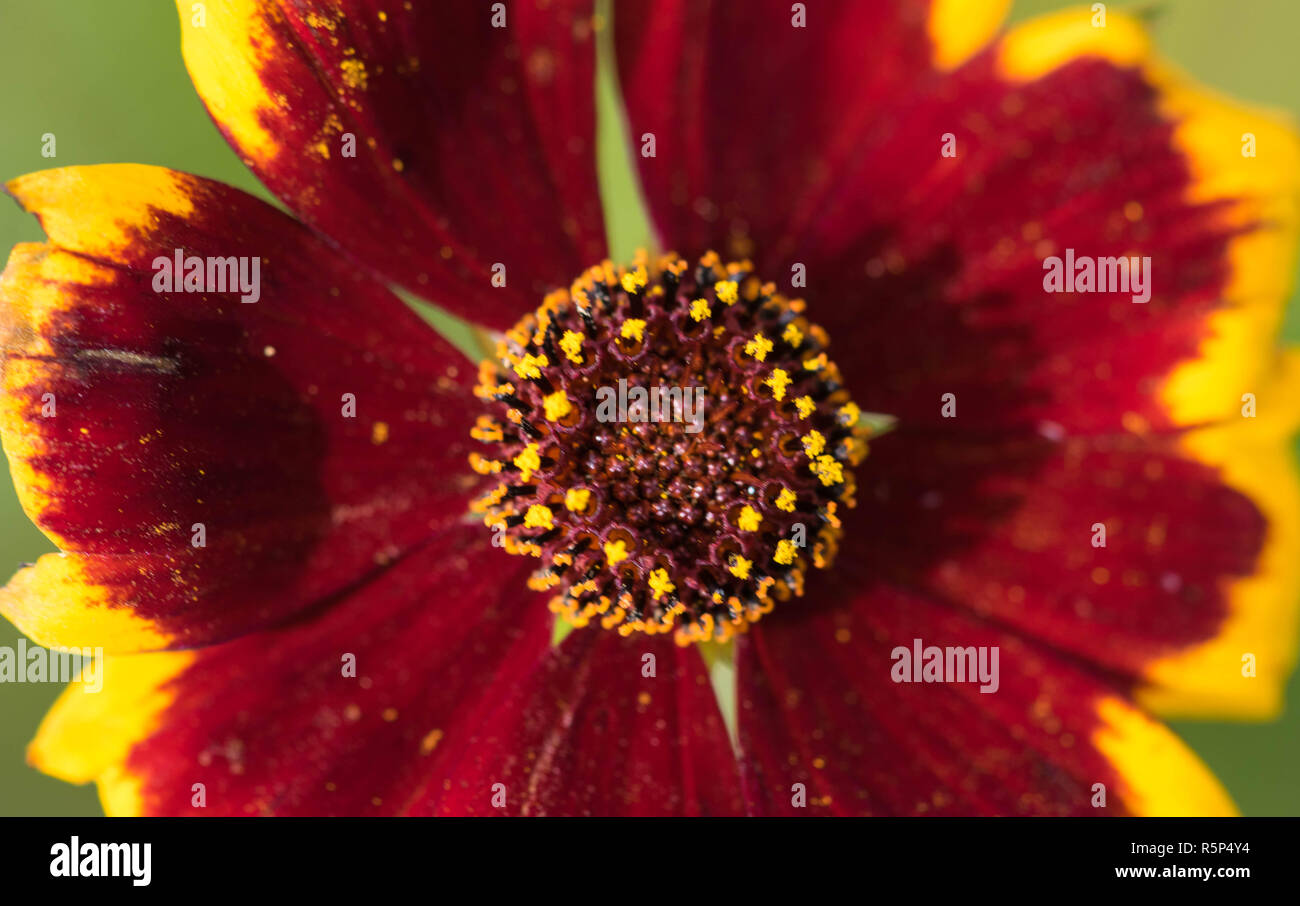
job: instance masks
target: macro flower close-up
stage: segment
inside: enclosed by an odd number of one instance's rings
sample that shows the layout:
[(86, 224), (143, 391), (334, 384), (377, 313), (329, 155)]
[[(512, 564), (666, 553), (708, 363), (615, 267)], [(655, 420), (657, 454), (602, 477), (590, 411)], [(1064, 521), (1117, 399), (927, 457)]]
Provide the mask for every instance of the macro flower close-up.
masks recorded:
[[(270, 197), (148, 162), (86, 164), (4, 174), (8, 195), (39, 221), (45, 240), (14, 245), (0, 280), (0, 434), (22, 510), (59, 549), (19, 568), (0, 592), (0, 613), (37, 647), (101, 653), (28, 734), (27, 762), (61, 781), (95, 785), (107, 815), (1235, 816), (1235, 799), (1167, 719), (1271, 720), (1282, 714), (1300, 632), (1300, 490), (1293, 439), (1300, 422), (1300, 356), (1282, 340), (1300, 223), (1300, 136), (1285, 116), (1214, 93), (1160, 55), (1143, 14), (1091, 3), (1007, 24), (1003, 0), (455, 0), (180, 0), (180, 56), (214, 125)], [(611, 160), (632, 189), (611, 191)]]

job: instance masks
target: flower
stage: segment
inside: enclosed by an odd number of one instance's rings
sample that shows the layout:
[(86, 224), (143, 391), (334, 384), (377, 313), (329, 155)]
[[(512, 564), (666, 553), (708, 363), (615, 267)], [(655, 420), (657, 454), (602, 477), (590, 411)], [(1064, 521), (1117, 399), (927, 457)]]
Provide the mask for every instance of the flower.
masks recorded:
[[(500, 28), (480, 4), (233, 2), (210, 3), (202, 25), (182, 2), (183, 55), (199, 93), (227, 139), (297, 218), (220, 183), (144, 165), (72, 167), (17, 178), (8, 191), (41, 220), (49, 242), (16, 246), (0, 281), (5, 355), (0, 431), (24, 509), (62, 550), (20, 571), (0, 594), (0, 612), (42, 644), (107, 649), (102, 693), (65, 692), (28, 751), (38, 768), (73, 782), (97, 781), (109, 813), (355, 814), (574, 813), (1166, 814), (1231, 812), (1224, 790), (1152, 714), (1274, 715), (1295, 651), (1300, 492), (1289, 450), (1297, 358), (1273, 345), (1293, 260), (1300, 148), (1288, 127), (1205, 94), (1156, 59), (1138, 23), (1112, 13), (1100, 29), (1080, 10), (999, 32), (1003, 2), (810, 3), (797, 23), (787, 3), (626, 2), (609, 23), (581, 2), (510, 3)], [(608, 433), (608, 445), (637, 443), (676, 512), (663, 512), (627, 477), (643, 467), (611, 446), (567, 469), (554, 440), (594, 417), (575, 375), (634, 359), (653, 374), (690, 376), (689, 348), (712, 364), (703, 446), (655, 447), (687, 436), (679, 424)], [(642, 186), (661, 244), (685, 255), (608, 264), (594, 152), (595, 45), (610, 29)], [(1152, 260), (1147, 302), (1120, 292), (1044, 292), (1044, 262), (1074, 255)], [(396, 284), (505, 335), (495, 361), (479, 374), (389, 290)], [(261, 276), (254, 302), (213, 283), (233, 261)], [(943, 673), (967, 652), (996, 673), (980, 685)], [(891, 435), (871, 441), (871, 411), (897, 417)], [(801, 512), (813, 544), (785, 535)], [(787, 445), (770, 432), (807, 421)], [(561, 639), (554, 609), (580, 625)]]

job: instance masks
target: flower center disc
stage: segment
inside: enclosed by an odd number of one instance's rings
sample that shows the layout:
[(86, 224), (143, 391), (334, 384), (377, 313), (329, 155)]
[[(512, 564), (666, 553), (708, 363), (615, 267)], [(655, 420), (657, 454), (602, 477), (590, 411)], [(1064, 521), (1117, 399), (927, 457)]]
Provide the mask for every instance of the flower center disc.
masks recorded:
[(842, 508), (855, 506), (852, 467), (866, 455), (869, 432), (826, 354), (827, 334), (805, 318), (803, 300), (789, 300), (751, 274), (750, 262), (725, 264), (711, 251), (693, 268), (673, 254), (651, 264), (643, 253), (627, 268), (606, 262), (587, 271), (567, 289), (553, 292), (498, 343), (497, 360), (481, 363), (477, 393), (497, 414), (480, 416), (472, 433), (490, 452), (470, 455), (473, 468), (502, 482), (472, 505), (507, 552), (541, 559), (529, 587), (556, 592), (549, 607), (578, 627), (595, 620), (624, 634), (675, 632), (676, 642), (724, 641), (789, 597), (801, 595), (807, 566), (826, 568), (837, 553)]

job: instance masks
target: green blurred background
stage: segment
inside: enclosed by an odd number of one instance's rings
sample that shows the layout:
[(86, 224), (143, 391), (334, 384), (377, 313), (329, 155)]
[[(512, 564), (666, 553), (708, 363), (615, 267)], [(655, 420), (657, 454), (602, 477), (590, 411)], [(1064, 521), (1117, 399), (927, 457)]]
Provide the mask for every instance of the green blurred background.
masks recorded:
[[(221, 138), (194, 93), (180, 57), (178, 17), (170, 0), (0, 0), (0, 180), (54, 166), (111, 162), (135, 162), (167, 166), (217, 179), (269, 198)], [(1295, 0), (1171, 0), (1136, 5), (1158, 13), (1152, 26), (1165, 53), (1204, 82), (1240, 98), (1300, 113), (1300, 79), (1295, 72), (1295, 35), (1300, 32), (1300, 3)], [(1177, 723), (1174, 728), (1214, 769), (1247, 815), (1300, 815), (1300, 679), (1290, 682), (1288, 713), (1273, 724)], [(60, 689), (57, 685), (0, 684), (0, 815), (99, 815), (101, 810), (93, 787), (74, 787), (41, 775), (24, 764), (23, 749)], [(22, 514), (8, 479), (0, 479), (0, 574), (8, 576), (18, 565), (54, 548)], [(0, 202), (0, 254), (17, 242), (43, 239), (36, 222), (6, 199)], [(1018, 0), (1012, 16), (1017, 19), (1073, 5), (1059, 0)], [(41, 135), (57, 136), (57, 158), (41, 158)], [(0, 645), (15, 645), (19, 632), (0, 619)], [(1293, 297), (1288, 336), (1300, 340)], [(1132, 4), (1112, 3), (1108, 9), (1134, 8)]]

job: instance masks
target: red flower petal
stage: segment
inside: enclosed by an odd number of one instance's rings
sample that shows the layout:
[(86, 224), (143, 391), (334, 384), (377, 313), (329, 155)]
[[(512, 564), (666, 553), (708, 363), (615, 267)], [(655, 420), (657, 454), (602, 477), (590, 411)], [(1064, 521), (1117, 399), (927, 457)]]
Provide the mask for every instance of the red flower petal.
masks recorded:
[[(1139, 24), (1116, 14), (1102, 30), (1074, 11), (1025, 25), (951, 73), (939, 71), (972, 51), (995, 17), (957, 17), (958, 0), (931, 7), (885, 2), (809, 7), (806, 29), (791, 27), (789, 4), (670, 4), (620, 3), (615, 25), (632, 135), (656, 134), (656, 156), (637, 160), (665, 245), (684, 249), (714, 245), (755, 258), (764, 274), (784, 285), (795, 263), (805, 266), (810, 316), (854, 354), (838, 356), (859, 403), (915, 422), (939, 422), (941, 393), (958, 395), (962, 426), (1032, 426), (1039, 421), (1084, 432), (1194, 424), (1237, 411), (1241, 388), (1265, 379), (1274, 364), (1258, 352), (1276, 333), (1294, 258), (1300, 152), (1294, 132), (1266, 113), (1226, 104), (1159, 65)], [(1154, 293), (1147, 304), (1133, 304), (1132, 293), (1047, 295), (1042, 258), (1071, 249), (1090, 256), (1151, 256)], [(1249, 132), (1270, 150), (1256, 159), (1241, 156), (1240, 135)], [(892, 52), (865, 55), (864, 34)], [(951, 133), (956, 157), (940, 153)]]
[[(739, 813), (741, 804), (735, 761), (698, 652), (661, 639), (626, 640), (606, 631), (575, 632), (558, 651), (549, 651), (551, 616), (538, 596), (524, 592), (528, 564), (502, 570), (500, 556), (477, 530), (463, 528), (439, 537), (317, 618), (197, 651), (108, 658), (100, 694), (88, 695), (74, 683), (48, 716), (28, 754), (36, 767), (73, 782), (97, 780), (109, 813), (335, 815), (376, 814), (704, 814)], [(654, 655), (654, 676), (644, 677), (647, 653)], [(195, 784), (203, 784), (204, 806), (195, 806)]]
[[(442, 534), (317, 617), (197, 651), (109, 657), (103, 667), (103, 692), (89, 695), (73, 683), (47, 717), (29, 751), (29, 760), (42, 770), (73, 782), (98, 781), (109, 814), (212, 815), (352, 815), (400, 813), (414, 805), (450, 748), (458, 746), (516, 685), (526, 683), (548, 648), (552, 620), (542, 600), (524, 589), (528, 564), (507, 565), (478, 528), (463, 526)], [(195, 805), (196, 784), (203, 784), (204, 805)]]
[[(1270, 115), (1216, 100), (1158, 63), (1138, 23), (1116, 15), (1100, 30), (1074, 11), (1026, 25), (947, 76), (926, 68), (919, 36), (899, 44), (913, 77), (884, 92), (871, 59), (864, 78), (834, 77), (851, 33), (860, 52), (862, 28), (823, 36), (812, 59), (784, 11), (756, 5), (735, 11), (695, 5), (653, 22), (620, 11), (624, 80), (633, 132), (657, 129), (657, 157), (641, 161), (650, 200), (672, 198), (655, 210), (668, 244), (728, 242), (782, 282), (795, 261), (806, 266), (810, 316), (827, 327), (847, 382), (862, 407), (900, 416), (902, 429), (881, 442), (861, 469), (866, 526), (883, 571), (988, 611), (1155, 686), (1142, 694), (1166, 710), (1267, 715), (1277, 710), (1282, 685), (1293, 664), (1300, 572), (1284, 552), (1300, 541), (1300, 499), (1286, 439), (1296, 420), (1277, 417), (1289, 396), (1272, 349), (1295, 259), (1300, 141)], [(1069, 249), (1088, 256), (1150, 256), (1152, 296), (1142, 305), (1128, 293), (1045, 293), (1043, 258)], [(1090, 528), (1098, 520), (1122, 525), (1098, 599)], [(1223, 436), (1175, 438), (1170, 431), (1226, 418), (1240, 426)], [(852, 8), (888, 33), (908, 13), (866, 4)], [(1270, 665), (1267, 682), (1240, 677), (1243, 651)], [(1244, 393), (1273, 401), (1259, 419), (1240, 418)], [(828, 111), (839, 114), (847, 150), (826, 135)], [(1270, 150), (1253, 159), (1240, 153), (1246, 132)], [(802, 100), (755, 108), (788, 90)], [(788, 123), (792, 117), (808, 135), (808, 151)], [(950, 132), (957, 156), (940, 153)], [(1160, 550), (1147, 547), (1168, 525)]]
[[(864, 407), (881, 407), (910, 421), (941, 422), (940, 397), (956, 394), (961, 427), (1015, 426), (1049, 421), (1071, 432), (1115, 431), (1135, 426), (1168, 427), (1174, 420), (1157, 388), (1181, 361), (1194, 357), (1231, 278), (1230, 244), (1244, 226), (1226, 205), (1194, 202), (1192, 161), (1174, 142), (1174, 125), (1162, 116), (1159, 97), (1142, 74), (1097, 60), (1082, 60), (1024, 86), (998, 79), (990, 53), (953, 76), (943, 95), (929, 100), (911, 96), (884, 140), (862, 150), (861, 164), (789, 257), (807, 263), (810, 285), (853, 287), (848, 304), (812, 308), (832, 336), (862, 349), (845, 371)], [(1068, 255), (1093, 258), (1124, 256), (1149, 259), (1148, 303), (1134, 303), (1135, 292), (1050, 294), (1044, 291), (1044, 260)], [(938, 135), (957, 134), (958, 158), (940, 158)]]
[[(1261, 433), (1262, 425), (1243, 420), (1243, 426), (1195, 433), (1189, 439), (1075, 438), (1065, 442), (963, 439), (903, 428), (878, 443), (858, 470), (863, 500), (846, 522), (846, 537), (836, 571), (862, 560), (872, 577), (967, 608), (1134, 682), (1160, 686), (1163, 708), (1265, 716), (1276, 712), (1293, 657), (1296, 623), (1294, 546), (1300, 538), (1297, 484), (1284, 435)], [(1242, 653), (1253, 652), (1260, 666), (1256, 675), (1242, 676)]]
[[(202, 26), (193, 23), (189, 3), (180, 3), (184, 57), (196, 87), (223, 133), (262, 181), (302, 218), (383, 275), (465, 317), (502, 329), (535, 307), (542, 291), (567, 283), (605, 251), (594, 158), (594, 44), (588, 4), (567, 0), (540, 7), (530, 3), (508, 4), (506, 27), (493, 27), (494, 10), (487, 4), (264, 2), (240, 0), (212, 5)], [(494, 287), (492, 267), (505, 265), (506, 287)], [(343, 156), (348, 135), (355, 141), (355, 157)]]
[[(666, 637), (621, 638), (614, 632), (594, 629), (575, 631), (528, 682), (519, 685), (441, 767), (445, 780), (434, 784), (414, 810), (438, 814), (583, 815), (717, 815), (741, 813), (741, 797), (734, 756), (698, 649), (677, 647)], [(499, 812), (492, 803), (494, 784), (501, 784), (504, 804)], [(652, 664), (654, 676), (643, 675)]]
[[(1278, 330), (1295, 246), (1300, 142), (1266, 113), (1228, 106), (1153, 63), (1148, 44), (1136, 23), (1115, 16), (1102, 39), (1077, 15), (1019, 31), (948, 79), (941, 91), (908, 95), (880, 115), (890, 126), (859, 149), (855, 167), (788, 257), (806, 263), (810, 287), (837, 287), (848, 304), (810, 308), (833, 336), (856, 347), (845, 374), (864, 407), (882, 406), (910, 421), (940, 422), (940, 394), (957, 394), (961, 428), (1035, 424), (1041, 420), (1072, 433), (1156, 430), (1238, 415), (1243, 390), (1257, 390), (1276, 364), (1262, 353)], [(1149, 257), (1149, 303), (1134, 303), (1135, 292), (1044, 292), (1044, 260), (1068, 252), (1090, 257)], [(1064, 45), (1062, 64), (1030, 78), (1014, 66), (1054, 45)], [(1249, 160), (1240, 153), (1239, 136), (1248, 131), (1267, 137), (1269, 156)], [(957, 157), (940, 156), (940, 134), (956, 135)]]
[(977, 46), (996, 27), (1002, 4), (939, 3), (935, 5), (894, 0), (825, 0), (807, 4), (801, 21), (790, 3), (778, 0), (736, 3), (699, 0), (634, 0), (616, 6), (614, 21), (620, 80), (634, 144), (640, 147), (647, 132), (655, 136), (655, 155), (637, 159), (648, 203), (665, 244), (689, 255), (710, 247), (740, 255), (757, 254), (773, 266), (817, 209), (822, 193), (835, 190), (840, 171), (860, 149), (863, 130), (877, 131), (877, 116), (899, 96), (935, 82), (934, 56), (951, 64)]
[[(3, 438), (22, 500), (31, 518), (65, 550), (21, 571), (0, 595), (0, 611), (43, 644), (97, 647), (121, 651), (202, 645), (266, 626), (336, 594), (460, 518), (473, 483), (464, 474), (468, 426), (477, 407), (468, 389), (473, 369), (400, 301), (345, 262), (292, 219), (236, 189), (159, 168), (123, 165), (50, 170), (15, 180), (8, 189), (41, 219), (53, 245), (17, 247), (0, 283), (5, 322)], [(154, 258), (173, 260), (176, 248), (188, 256), (259, 259), (260, 299), (248, 305), (234, 292), (158, 292)]]
[[(1172, 734), (1125, 703), (1120, 690), (1055, 653), (957, 609), (880, 585), (865, 586), (839, 607), (812, 605), (799, 614), (775, 613), (739, 642), (740, 738), (747, 760), (746, 792), (752, 809), (760, 813), (910, 815), (924, 814), (1077, 815), (1171, 813), (1230, 814), (1233, 806), (1209, 772)], [(925, 646), (998, 647), (998, 687), (982, 694), (979, 682), (911, 683), (893, 681), (895, 647), (911, 650), (915, 638)], [(1094, 807), (1099, 782), (1106, 786), (1106, 808)]]
[[(1119, 16), (1095, 30), (1083, 16), (1065, 15), (1023, 27), (952, 76), (937, 96), (902, 98), (879, 142), (863, 147), (861, 163), (799, 249), (818, 285), (865, 285), (861, 303), (813, 309), (834, 336), (849, 338), (856, 354), (844, 358), (846, 379), (863, 406), (899, 414), (903, 429), (879, 445), (860, 476), (890, 514), (870, 526), (901, 526), (914, 546), (896, 561), (909, 579), (1152, 684), (1142, 699), (1169, 711), (1265, 716), (1276, 712), (1294, 659), (1300, 570), (1284, 552), (1300, 541), (1300, 497), (1287, 439), (1298, 421), (1285, 404), (1296, 385), (1274, 350), (1300, 219), (1300, 141), (1271, 115), (1217, 101), (1157, 64), (1140, 26)], [(1042, 259), (1070, 248), (1088, 256), (1151, 256), (1152, 296), (1145, 305), (1122, 293), (1046, 294)], [(943, 130), (960, 135), (957, 158), (907, 153)], [(1093, 548), (1091, 526), (1098, 521), (1121, 533), (1105, 551)], [(1239, 139), (1250, 131), (1271, 149), (1259, 158), (1243, 157)], [(1242, 654), (1253, 653), (1269, 674), (1242, 680)], [(1234, 427), (1182, 436), (1172, 430), (1221, 420)], [(1242, 418), (1246, 398), (1272, 401), (1255, 418)]]

